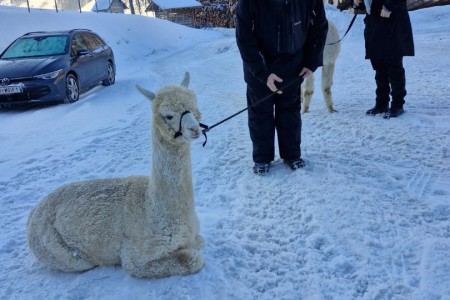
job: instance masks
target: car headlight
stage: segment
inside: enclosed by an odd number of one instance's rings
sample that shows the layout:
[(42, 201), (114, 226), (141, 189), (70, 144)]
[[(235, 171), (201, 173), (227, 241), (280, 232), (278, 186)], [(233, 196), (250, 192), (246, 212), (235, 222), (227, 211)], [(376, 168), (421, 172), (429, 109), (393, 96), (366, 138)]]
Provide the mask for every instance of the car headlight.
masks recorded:
[(35, 74), (34, 78), (43, 79), (53, 79), (57, 77), (63, 70), (62, 69), (52, 72), (44, 74), (36, 75)]

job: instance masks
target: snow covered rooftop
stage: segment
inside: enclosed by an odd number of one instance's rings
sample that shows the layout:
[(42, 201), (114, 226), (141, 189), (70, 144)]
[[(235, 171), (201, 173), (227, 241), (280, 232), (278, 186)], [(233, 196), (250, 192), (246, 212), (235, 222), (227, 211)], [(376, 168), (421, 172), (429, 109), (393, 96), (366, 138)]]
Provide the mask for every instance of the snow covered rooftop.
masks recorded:
[(199, 7), (203, 5), (197, 1), (193, 0), (154, 0), (153, 3), (157, 5), (162, 9), (185, 8), (188, 7)]
[[(109, 9), (111, 4), (114, 1), (112, 0), (97, 0), (93, 2), (92, 12), (93, 11), (104, 11)], [(121, 4), (125, 4), (121, 1), (118, 1), (123, 3)]]

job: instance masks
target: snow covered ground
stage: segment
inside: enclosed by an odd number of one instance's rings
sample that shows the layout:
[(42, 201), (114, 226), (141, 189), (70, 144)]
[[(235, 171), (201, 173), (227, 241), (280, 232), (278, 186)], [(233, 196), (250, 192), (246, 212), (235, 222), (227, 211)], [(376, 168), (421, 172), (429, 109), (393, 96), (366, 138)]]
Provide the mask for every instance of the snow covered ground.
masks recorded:
[[(4, 49), (15, 38), (28, 31), (85, 28), (98, 32), (115, 50), (118, 71), (116, 85), (109, 87), (97, 87), (81, 97), (78, 103), (41, 108), (0, 111), (0, 299), (431, 299), (450, 299), (450, 55), (450, 5), (411, 12), (417, 56), (404, 59), (407, 79), (406, 113), (397, 119), (385, 120), (380, 116), (368, 117), (364, 112), (374, 104), (374, 73), (364, 56), (362, 16), (358, 19), (343, 43), (336, 69), (333, 91), (336, 113), (330, 114), (326, 111), (317, 82), (310, 113), (303, 115), (302, 151), (307, 167), (292, 173), (277, 158), (269, 175), (262, 177), (252, 174), (251, 146), (245, 113), (211, 130), (206, 147), (202, 147), (202, 139), (192, 145), (193, 176), (197, 211), (206, 245), (204, 249), (206, 266), (197, 274), (153, 280), (134, 279), (120, 267), (103, 267), (77, 274), (52, 271), (37, 262), (28, 249), (25, 231), (28, 213), (44, 196), (62, 184), (85, 179), (149, 174), (151, 158), (150, 137), (150, 104), (133, 88), (136, 83), (154, 91), (169, 83), (179, 84), (185, 71), (191, 72), (191, 87), (197, 94), (204, 123), (211, 125), (245, 107), (246, 103), (241, 61), (232, 29), (197, 30), (146, 17), (134, 16), (60, 12), (40, 13), (0, 10), (0, 50)], [(345, 30), (352, 16), (328, 6), (327, 13), (342, 34)]]

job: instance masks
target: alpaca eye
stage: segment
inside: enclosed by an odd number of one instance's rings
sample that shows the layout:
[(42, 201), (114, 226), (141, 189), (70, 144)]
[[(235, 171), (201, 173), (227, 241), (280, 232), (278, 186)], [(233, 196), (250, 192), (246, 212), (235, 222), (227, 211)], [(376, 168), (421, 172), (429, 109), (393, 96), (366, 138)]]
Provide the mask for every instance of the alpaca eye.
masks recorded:
[(165, 119), (169, 121), (173, 119), (173, 116), (172, 115), (168, 115), (164, 117), (166, 118)]

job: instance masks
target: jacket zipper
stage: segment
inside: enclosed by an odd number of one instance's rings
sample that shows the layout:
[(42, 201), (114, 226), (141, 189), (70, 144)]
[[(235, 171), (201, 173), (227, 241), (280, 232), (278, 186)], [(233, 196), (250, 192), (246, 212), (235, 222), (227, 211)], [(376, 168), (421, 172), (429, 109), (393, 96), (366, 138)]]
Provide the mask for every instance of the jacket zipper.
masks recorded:
[(278, 34), (277, 39), (278, 37), (278, 41), (277, 50), (279, 54), (280, 51), (280, 42), (281, 44), (280, 37), (280, 26), (278, 23)]

